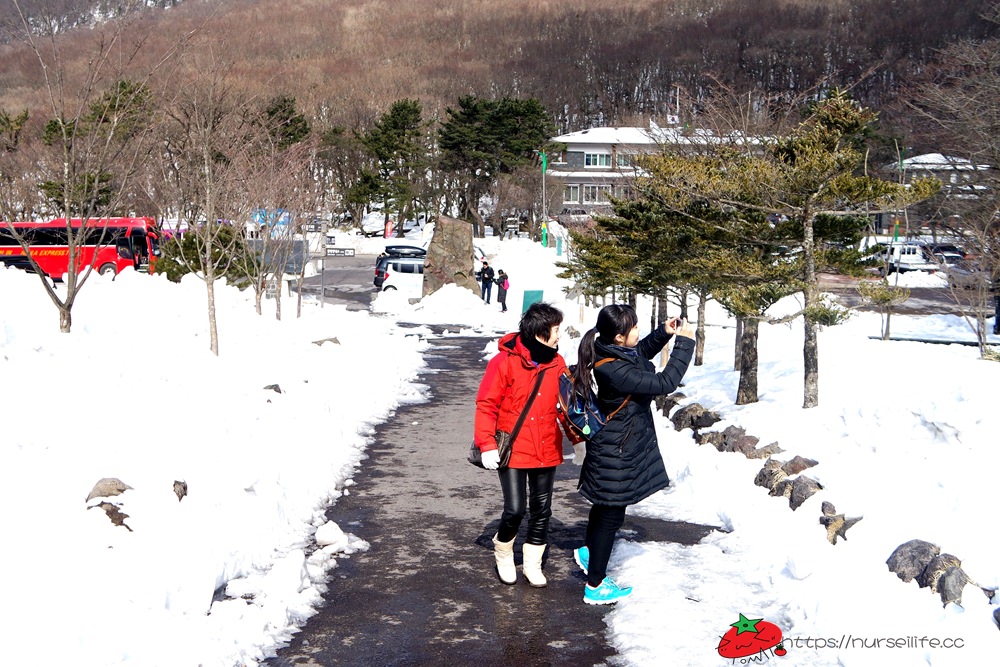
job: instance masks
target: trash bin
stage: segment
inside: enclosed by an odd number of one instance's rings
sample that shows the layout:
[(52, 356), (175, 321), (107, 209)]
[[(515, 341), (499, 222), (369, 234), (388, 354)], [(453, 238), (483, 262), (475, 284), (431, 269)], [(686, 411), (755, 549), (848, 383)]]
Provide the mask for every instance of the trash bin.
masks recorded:
[(522, 315), (532, 304), (540, 302), (543, 300), (543, 290), (525, 290), (523, 298)]

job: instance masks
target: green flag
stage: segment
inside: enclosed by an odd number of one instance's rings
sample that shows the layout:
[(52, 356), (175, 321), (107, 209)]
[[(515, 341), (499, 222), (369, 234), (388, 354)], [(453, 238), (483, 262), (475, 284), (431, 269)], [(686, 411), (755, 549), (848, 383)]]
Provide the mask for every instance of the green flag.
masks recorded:
[(539, 157), (540, 155), (542, 174), (545, 175), (547, 168), (547, 154), (543, 151), (539, 151)]

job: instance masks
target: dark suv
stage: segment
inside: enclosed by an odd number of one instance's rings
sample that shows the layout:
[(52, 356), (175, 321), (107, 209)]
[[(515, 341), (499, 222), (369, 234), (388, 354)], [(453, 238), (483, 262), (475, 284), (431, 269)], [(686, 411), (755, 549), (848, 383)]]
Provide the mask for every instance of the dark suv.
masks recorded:
[(426, 256), (426, 249), (417, 246), (395, 245), (386, 246), (385, 252), (377, 256), (373, 283), (376, 288), (381, 290), (386, 279), (390, 272), (401, 273), (423, 273), (423, 263)]

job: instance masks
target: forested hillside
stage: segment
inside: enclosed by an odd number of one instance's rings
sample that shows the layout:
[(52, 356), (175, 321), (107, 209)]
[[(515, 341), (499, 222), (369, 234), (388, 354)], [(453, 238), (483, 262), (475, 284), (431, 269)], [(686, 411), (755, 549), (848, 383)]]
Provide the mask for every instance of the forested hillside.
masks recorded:
[[(760, 95), (797, 95), (816, 85), (849, 86), (857, 99), (877, 109), (887, 108), (902, 84), (922, 70), (940, 48), (961, 38), (980, 38), (995, 33), (997, 27), (981, 17), (993, 0), (630, 0), (502, 0), (297, 0), (288, 3), (269, 0), (153, 0), (141, 3), (151, 6), (128, 34), (132, 43), (145, 39), (140, 52), (150, 61), (194, 31), (197, 58), (234, 62), (232, 72), (247, 88), (268, 96), (283, 94), (297, 98), (299, 108), (339, 125), (356, 126), (380, 115), (397, 99), (417, 99), (433, 117), (463, 95), (536, 97), (551, 111), (560, 130), (574, 130), (597, 124), (628, 124), (678, 111), (689, 121), (710, 88), (720, 82), (738, 91), (758, 90)], [(41, 108), (41, 69), (24, 47), (12, 1), (5, 3), (0, 15), (13, 39), (0, 49), (0, 108)], [(37, 24), (46, 14), (64, 26), (83, 24), (125, 1), (19, 0)], [(93, 28), (60, 31), (63, 58), (85, 63)]]

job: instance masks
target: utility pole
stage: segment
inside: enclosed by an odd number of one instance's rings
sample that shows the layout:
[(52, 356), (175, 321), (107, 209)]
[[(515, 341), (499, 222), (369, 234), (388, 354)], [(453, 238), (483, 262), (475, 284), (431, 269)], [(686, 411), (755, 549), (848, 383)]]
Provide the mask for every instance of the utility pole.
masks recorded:
[(543, 221), (547, 221), (547, 204), (546, 191), (545, 176), (547, 169), (547, 154), (542, 150), (537, 151), (540, 158), (541, 165), (542, 205), (542, 213)]

